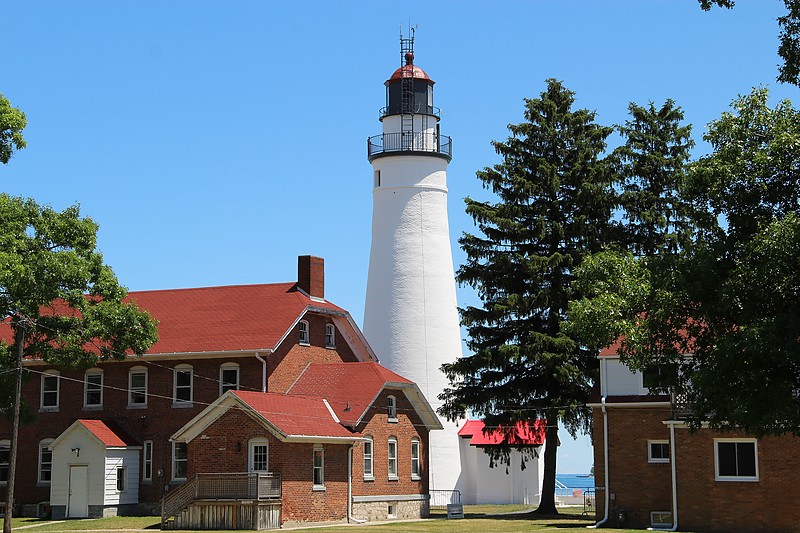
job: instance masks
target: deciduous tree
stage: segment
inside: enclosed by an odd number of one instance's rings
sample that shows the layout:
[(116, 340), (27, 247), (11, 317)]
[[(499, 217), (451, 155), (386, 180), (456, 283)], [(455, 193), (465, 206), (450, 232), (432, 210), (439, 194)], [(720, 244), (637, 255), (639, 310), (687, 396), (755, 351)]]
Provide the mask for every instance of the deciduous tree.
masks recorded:
[(81, 217), (77, 205), (59, 212), (30, 200), (0, 194), (0, 318), (6, 331), (10, 330), (13, 338), (0, 340), (0, 359), (16, 369), (13, 433), (10, 454), (4, 532), (10, 533), (13, 501), (22, 368), (23, 358), (32, 357), (60, 367), (92, 367), (99, 360), (124, 358), (126, 354), (142, 354), (157, 340), (156, 325), (151, 316), (125, 300), (126, 292), (96, 249), (97, 224), (90, 219)]
[(7, 164), (15, 150), (19, 150), (26, 147), (26, 143), (22, 135), (22, 131), (26, 125), (26, 117), (24, 113), (18, 109), (13, 107), (7, 98), (0, 94), (0, 163)]

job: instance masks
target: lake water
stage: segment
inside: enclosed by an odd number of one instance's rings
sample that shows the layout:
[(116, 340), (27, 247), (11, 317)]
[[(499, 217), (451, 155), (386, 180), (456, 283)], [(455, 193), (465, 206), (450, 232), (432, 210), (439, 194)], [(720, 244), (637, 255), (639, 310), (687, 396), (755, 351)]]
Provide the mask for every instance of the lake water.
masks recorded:
[(568, 488), (567, 489), (559, 488), (556, 489), (556, 495), (569, 495), (573, 493), (574, 489), (580, 489), (583, 493), (588, 489), (594, 489), (595, 483), (594, 475), (584, 474), (556, 474), (556, 480)]

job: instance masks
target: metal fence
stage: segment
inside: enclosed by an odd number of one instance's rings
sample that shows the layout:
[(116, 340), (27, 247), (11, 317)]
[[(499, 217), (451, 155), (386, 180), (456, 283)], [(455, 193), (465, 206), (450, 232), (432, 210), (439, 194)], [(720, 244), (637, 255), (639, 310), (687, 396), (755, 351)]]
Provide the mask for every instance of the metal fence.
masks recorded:
[(447, 511), (447, 504), (457, 504), (461, 503), (461, 494), (459, 490), (429, 490), (429, 510)]

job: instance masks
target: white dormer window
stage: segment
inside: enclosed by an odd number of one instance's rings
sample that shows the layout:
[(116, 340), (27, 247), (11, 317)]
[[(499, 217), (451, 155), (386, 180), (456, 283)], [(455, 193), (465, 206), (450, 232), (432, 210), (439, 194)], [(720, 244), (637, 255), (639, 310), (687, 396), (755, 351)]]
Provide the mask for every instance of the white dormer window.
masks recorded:
[(387, 407), (388, 421), (393, 422), (397, 422), (397, 411), (396, 398), (393, 396), (388, 396), (387, 401)]
[(309, 338), (309, 325), (307, 321), (304, 320), (300, 321), (298, 326), (299, 336), (299, 340), (300, 344), (308, 345), (310, 343)]
[(333, 324), (327, 324), (325, 327), (325, 342), (327, 348), (335, 348), (335, 328)]

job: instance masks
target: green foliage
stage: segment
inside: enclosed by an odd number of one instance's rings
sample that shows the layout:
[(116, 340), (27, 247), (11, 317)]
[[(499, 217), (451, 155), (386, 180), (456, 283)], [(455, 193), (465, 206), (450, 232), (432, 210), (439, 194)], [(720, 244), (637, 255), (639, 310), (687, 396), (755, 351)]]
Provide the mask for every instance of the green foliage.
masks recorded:
[[(40, 357), (48, 363), (64, 367), (91, 366), (99, 360), (124, 358), (125, 353), (143, 353), (157, 340), (156, 323), (147, 313), (124, 301), (127, 292), (118, 282), (111, 269), (103, 263), (101, 254), (95, 250), (97, 225), (90, 218), (81, 218), (77, 205), (59, 212), (30, 200), (0, 194), (0, 318), (9, 324), (15, 333), (22, 327), (25, 333), (25, 357)], [(16, 348), (5, 341), (0, 341), (0, 358), (7, 364), (15, 358)]]
[[(697, 208), (699, 229), (695, 239), (678, 254), (664, 253), (636, 260), (630, 255), (592, 258), (579, 269), (579, 285), (588, 298), (574, 304), (570, 310), (571, 326), (586, 337), (604, 346), (621, 333), (619, 351), (626, 363), (637, 371), (658, 365), (675, 378), (672, 387), (686, 402), (693, 427), (706, 422), (720, 430), (740, 428), (754, 435), (800, 433), (800, 272), (797, 261), (800, 254), (800, 113), (786, 100), (770, 109), (766, 89), (756, 89), (732, 102), (732, 110), (711, 123), (705, 138), (713, 147), (713, 153), (693, 163), (680, 193)], [(604, 276), (620, 276), (632, 282), (608, 281)]]
[(694, 144), (691, 138), (691, 126), (681, 124), (684, 112), (670, 99), (658, 110), (651, 101), (647, 108), (632, 103), (628, 106), (631, 118), (617, 128), (627, 142), (613, 151), (611, 158), (618, 186), (621, 191), (620, 204), (622, 211), (623, 236), (621, 245), (639, 255), (649, 256), (661, 250), (674, 252), (686, 245), (692, 234), (692, 227), (689, 217), (691, 211), (690, 206), (678, 193), (684, 174), (684, 167), (690, 158), (690, 151)]
[[(555, 444), (559, 419), (572, 434), (589, 429), (590, 413), (585, 406), (590, 391), (595, 364), (595, 354), (562, 329), (568, 302), (578, 296), (572, 284), (574, 270), (588, 253), (600, 251), (610, 233), (610, 217), (614, 199), (606, 163), (600, 158), (612, 129), (595, 124), (593, 111), (572, 109), (575, 95), (551, 78), (540, 98), (525, 100), (525, 122), (508, 127), (512, 135), (504, 142), (492, 143), (503, 162), (476, 173), (485, 188), (495, 193), (497, 202), (466, 199), (467, 209), (480, 234), (464, 234), (459, 241), (468, 258), (457, 274), (458, 281), (476, 289), (483, 306), (461, 309), (462, 323), (468, 330), (467, 345), (474, 353), (442, 368), (452, 384), (440, 397), (444, 402), (441, 413), (454, 420), (470, 412), (482, 418), (489, 428), (504, 427), (510, 432), (516, 422), (546, 418), (548, 422), (548, 442)], [(545, 486), (549, 475), (555, 476), (555, 445), (551, 461), (545, 453)], [(508, 446), (501, 447), (492, 458), (507, 457)]]
[(7, 98), (0, 94), (0, 163), (6, 164), (10, 159), (14, 151), (22, 149), (26, 147), (26, 143), (21, 133), (27, 123), (25, 114), (18, 109), (13, 107)]

